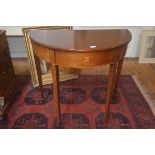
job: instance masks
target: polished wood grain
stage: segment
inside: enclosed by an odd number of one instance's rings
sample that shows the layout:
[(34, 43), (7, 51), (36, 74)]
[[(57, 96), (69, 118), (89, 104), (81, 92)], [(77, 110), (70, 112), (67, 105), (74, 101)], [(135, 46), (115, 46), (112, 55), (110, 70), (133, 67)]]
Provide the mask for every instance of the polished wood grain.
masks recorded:
[[(131, 39), (131, 34), (128, 30), (124, 29), (120, 30), (40, 30), (30, 31), (30, 38), (38, 44), (44, 46), (42, 47), (47, 47), (51, 49), (54, 49), (58, 51), (69, 51), (74, 52), (72, 51), (79, 52), (90, 52), (99, 51), (103, 52), (104, 51), (108, 52), (109, 48), (110, 50), (123, 45), (128, 44), (128, 43)], [(91, 47), (93, 46), (97, 46), (95, 48)]]
[(106, 106), (105, 109), (105, 115), (104, 119), (106, 123), (108, 120), (109, 115), (110, 103), (112, 98), (113, 92), (114, 88), (113, 90), (116, 80), (115, 82), (116, 76), (117, 63), (112, 63), (114, 64), (110, 64), (109, 75), (108, 83), (107, 92)]
[(53, 75), (54, 83), (54, 96), (58, 109), (58, 119), (59, 125), (61, 121), (60, 118), (60, 103), (59, 84), (59, 80), (57, 74), (58, 70), (56, 66), (70, 67), (79, 68), (84, 68), (104, 65), (106, 64), (110, 64), (109, 78), (107, 94), (107, 98), (105, 114), (105, 120), (107, 123), (109, 112), (110, 104), (113, 93), (117, 86), (116, 81), (117, 83), (121, 70), (121, 66), (119, 62), (123, 61), (126, 52), (127, 46), (131, 39), (131, 33), (127, 30), (75, 30), (77, 31), (71, 30), (37, 30), (30, 32), (30, 37), (34, 51), (35, 56), (46, 61), (46, 62), (50, 63), (52, 67), (51, 67)]
[(4, 30), (0, 30), (0, 93), (1, 103), (5, 103), (3, 104), (5, 105), (1, 106), (0, 115), (0, 117), (7, 113), (10, 104), (11, 104), (16, 91), (16, 80), (14, 70), (11, 59), (10, 54), (9, 46), (8, 43), (6, 35), (6, 32)]
[(59, 125), (61, 126), (61, 115), (60, 100), (60, 95), (59, 80), (59, 70), (58, 65), (55, 65), (51, 64), (51, 69), (53, 80), (54, 94), (54, 98), (57, 108), (58, 115), (57, 120)]

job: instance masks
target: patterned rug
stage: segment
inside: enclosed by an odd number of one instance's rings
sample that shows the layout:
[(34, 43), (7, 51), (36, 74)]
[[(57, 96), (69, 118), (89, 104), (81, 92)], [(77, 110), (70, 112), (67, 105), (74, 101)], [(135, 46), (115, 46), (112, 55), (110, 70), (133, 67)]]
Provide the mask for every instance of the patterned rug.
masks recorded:
[[(96, 128), (100, 129), (115, 128), (113, 129), (145, 128), (155, 128), (155, 118), (148, 104), (136, 85), (134, 81), (131, 76), (127, 75), (120, 76), (120, 79), (117, 92), (113, 98), (110, 109), (110, 118), (108, 123), (104, 123), (103, 118), (104, 118), (105, 104), (106, 98), (107, 76), (93, 76), (83, 75), (76, 79), (64, 82), (61, 82), (60, 87), (61, 85), (61, 110), (62, 128), (69, 129), (92, 129)], [(18, 90), (12, 105), (8, 113), (0, 122), (0, 128), (29, 129), (27, 128), (33, 129), (32, 128), (36, 129), (57, 128), (56, 115), (57, 115), (56, 106), (53, 100), (53, 86), (51, 85), (44, 86), (44, 91), (45, 97), (43, 100), (41, 97), (39, 88), (33, 88), (30, 77), (17, 77)]]

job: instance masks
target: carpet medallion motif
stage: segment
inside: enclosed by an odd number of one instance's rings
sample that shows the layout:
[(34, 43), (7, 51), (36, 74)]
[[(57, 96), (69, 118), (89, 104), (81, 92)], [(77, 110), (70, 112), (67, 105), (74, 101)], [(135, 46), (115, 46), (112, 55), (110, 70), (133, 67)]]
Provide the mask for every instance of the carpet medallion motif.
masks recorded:
[[(61, 114), (62, 126), (63, 129), (96, 129), (112, 129), (112, 128), (116, 129), (147, 128), (155, 128), (155, 118), (148, 104), (136, 85), (134, 81), (131, 76), (127, 75), (121, 76), (118, 86), (117, 92), (114, 96), (111, 103), (109, 120), (107, 124), (103, 122), (104, 116), (106, 98), (107, 80), (107, 76), (93, 76), (81, 75), (78, 79), (70, 80), (65, 82), (61, 82), (60, 85)], [(53, 95), (53, 85), (44, 86), (44, 99), (41, 98), (39, 88), (33, 88), (29, 75), (24, 77), (17, 77), (17, 86), (18, 90), (15, 97), (11, 107), (7, 114), (0, 122), (0, 128), (27, 129), (31, 128), (32, 129), (53, 129), (57, 128), (57, 111), (56, 106), (54, 102)]]

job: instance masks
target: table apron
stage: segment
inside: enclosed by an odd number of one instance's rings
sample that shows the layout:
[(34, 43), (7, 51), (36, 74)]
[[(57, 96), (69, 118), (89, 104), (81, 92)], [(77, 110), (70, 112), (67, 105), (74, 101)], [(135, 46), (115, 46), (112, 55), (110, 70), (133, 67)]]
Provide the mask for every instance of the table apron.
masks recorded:
[(42, 46), (39, 45), (34, 43), (33, 46), (34, 52), (38, 58), (44, 60), (48, 63), (58, 65), (64, 67), (83, 68), (98, 66), (107, 64), (111, 64), (116, 62), (124, 58), (124, 54), (125, 56), (127, 46), (125, 45), (119, 47), (106, 51), (94, 51), (82, 52), (70, 51), (72, 52), (64, 51), (59, 51)]
[(58, 65), (65, 67), (77, 67), (81, 68), (97, 66), (108, 64), (111, 64), (116, 62), (122, 59), (124, 59), (123, 58), (125, 54), (125, 50), (121, 48), (122, 49), (118, 49), (104, 52), (94, 52), (90, 53), (70, 52), (55, 52), (55, 63)]

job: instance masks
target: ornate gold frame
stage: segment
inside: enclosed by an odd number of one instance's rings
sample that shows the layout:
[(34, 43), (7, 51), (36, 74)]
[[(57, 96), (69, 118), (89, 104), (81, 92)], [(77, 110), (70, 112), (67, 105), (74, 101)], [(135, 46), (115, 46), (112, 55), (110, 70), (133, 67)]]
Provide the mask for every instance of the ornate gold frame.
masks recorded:
[[(40, 27), (31, 27), (23, 28), (22, 30), (24, 38), (27, 51), (29, 64), (30, 70), (31, 75), (32, 79), (33, 86), (35, 87), (39, 85), (38, 78), (37, 74), (36, 69), (35, 63), (33, 50), (29, 35), (29, 31), (32, 30), (45, 30), (62, 29), (72, 29), (72, 27), (66, 26), (44, 26)], [(69, 71), (67, 71), (67, 73), (63, 71), (63, 67), (60, 72), (60, 81), (64, 81), (76, 78), (78, 77), (77, 70), (72, 68), (69, 69)], [(43, 85), (50, 84), (53, 82), (51, 72), (47, 72), (46, 74), (42, 75), (42, 79)], [(46, 68), (46, 64), (43, 60), (42, 62), (42, 66), (45, 70)]]

